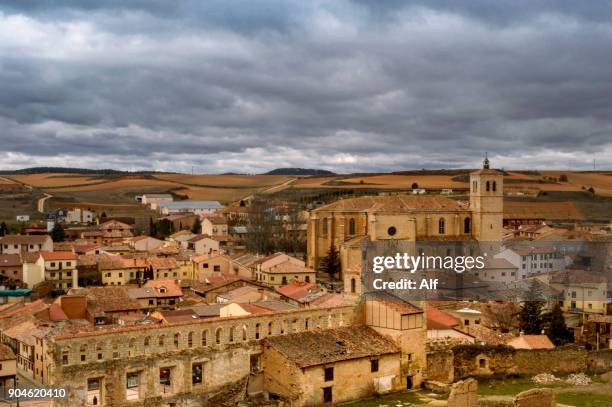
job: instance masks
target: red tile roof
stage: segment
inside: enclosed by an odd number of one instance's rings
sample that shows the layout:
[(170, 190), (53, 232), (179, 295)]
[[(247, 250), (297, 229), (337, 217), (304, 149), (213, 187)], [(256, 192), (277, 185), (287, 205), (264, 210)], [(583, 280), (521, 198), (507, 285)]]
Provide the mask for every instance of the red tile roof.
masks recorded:
[(312, 293), (312, 292), (319, 291), (315, 284), (305, 282), (295, 281), (295, 280), (284, 286), (277, 288), (277, 292), (285, 296), (298, 301), (302, 299)]
[(434, 307), (428, 306), (427, 309), (427, 329), (448, 329), (456, 327), (460, 325), (459, 319), (445, 312)]
[(153, 289), (156, 297), (177, 297), (183, 295), (181, 288), (175, 280), (150, 280), (145, 283), (144, 287)]
[(69, 319), (68, 317), (63, 310), (61, 306), (57, 303), (53, 303), (49, 308), (49, 317), (51, 321), (65, 321)]
[(19, 254), (4, 254), (0, 255), (0, 267), (14, 267), (21, 266), (22, 264), (21, 258)]
[(62, 260), (77, 260), (77, 256), (74, 252), (68, 251), (59, 251), (55, 252), (40, 252), (41, 257), (42, 256), (45, 261)]

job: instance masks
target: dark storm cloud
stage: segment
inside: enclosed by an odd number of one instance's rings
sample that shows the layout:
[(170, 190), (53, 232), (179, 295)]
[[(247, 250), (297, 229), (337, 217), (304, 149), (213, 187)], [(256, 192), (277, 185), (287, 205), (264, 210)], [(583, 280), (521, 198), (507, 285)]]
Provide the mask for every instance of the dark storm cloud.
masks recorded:
[(7, 168), (36, 165), (54, 165), (76, 159), (80, 166), (182, 170), (255, 172), (283, 166), (320, 167), (340, 171), (370, 171), (430, 167), (467, 167), (477, 165), (483, 152), (488, 150), (500, 166), (588, 168), (595, 156), (601, 165), (612, 166), (612, 111), (608, 108), (612, 95), (612, 22), (609, 2), (560, 2), (354, 1), (325, 3), (274, 1), (93, 2), (59, 1), (0, 1), (0, 166)]

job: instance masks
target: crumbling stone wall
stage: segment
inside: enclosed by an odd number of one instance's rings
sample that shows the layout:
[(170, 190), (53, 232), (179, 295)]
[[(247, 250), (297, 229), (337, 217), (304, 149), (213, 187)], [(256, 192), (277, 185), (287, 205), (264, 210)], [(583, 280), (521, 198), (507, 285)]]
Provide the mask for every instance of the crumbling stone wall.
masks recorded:
[(445, 383), (452, 383), (454, 380), (454, 359), (452, 350), (447, 349), (445, 350), (440, 350), (432, 352), (428, 352), (426, 357), (427, 361), (426, 376), (425, 380), (430, 381), (435, 381)]
[(587, 361), (587, 365), (590, 370), (599, 371), (608, 371), (612, 370), (612, 349), (605, 349), (607, 350), (593, 351), (589, 353)]
[(561, 375), (589, 370), (598, 370), (603, 371), (612, 369), (612, 351), (590, 352), (581, 347), (571, 346), (542, 350), (519, 350), (506, 346), (460, 345), (451, 349), (439, 349), (430, 351), (427, 356), (427, 379), (448, 383), (454, 380), (470, 377), (517, 374), (532, 375), (543, 373), (550, 373)]
[[(251, 356), (261, 354), (261, 342), (265, 337), (315, 329), (326, 329), (355, 323), (353, 306), (344, 306), (324, 309), (303, 309), (272, 314), (213, 319), (168, 325), (137, 326), (81, 333), (70, 336), (56, 337), (49, 341), (50, 357), (53, 361), (49, 370), (49, 383), (68, 387), (72, 398), (64, 402), (58, 402), (59, 406), (81, 406), (86, 404), (87, 380), (97, 378), (102, 382), (101, 396), (105, 405), (120, 406), (125, 405), (136, 406), (141, 405), (154, 406), (174, 403), (178, 406), (200, 405), (212, 395), (226, 387), (249, 379)], [(138, 372), (140, 380), (142, 401), (126, 401), (126, 374)], [(172, 383), (170, 395), (162, 395), (158, 389), (160, 368), (170, 368)], [(203, 366), (203, 384), (192, 385), (192, 366), (197, 363)]]
[(551, 388), (535, 388), (520, 393), (514, 398), (513, 407), (555, 407), (556, 405), (554, 394)]
[(466, 380), (457, 382), (452, 385), (447, 404), (448, 407), (477, 407), (478, 403), (477, 396), (477, 381), (471, 378)]

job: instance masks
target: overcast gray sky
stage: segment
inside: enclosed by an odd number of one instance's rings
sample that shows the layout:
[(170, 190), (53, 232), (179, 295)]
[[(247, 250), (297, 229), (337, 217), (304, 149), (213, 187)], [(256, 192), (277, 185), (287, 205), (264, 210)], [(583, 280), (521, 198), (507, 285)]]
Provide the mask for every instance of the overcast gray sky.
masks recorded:
[(541, 0), (434, 0), (236, 1), (98, 0), (17, 0), (0, 2), (0, 169), (46, 166), (192, 171), (214, 173), (230, 171), (254, 173), (281, 167), (321, 168), (342, 172), (478, 166), (486, 150), (496, 167), (592, 169), (594, 158), (599, 169), (612, 168), (612, 6), (610, 1)]

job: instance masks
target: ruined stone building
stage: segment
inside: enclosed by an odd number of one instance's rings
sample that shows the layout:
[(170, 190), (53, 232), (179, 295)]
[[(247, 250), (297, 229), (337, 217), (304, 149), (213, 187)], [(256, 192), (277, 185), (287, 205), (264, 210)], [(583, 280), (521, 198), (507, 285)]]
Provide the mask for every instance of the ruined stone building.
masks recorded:
[[(190, 320), (173, 323), (153, 323), (137, 325), (96, 327), (64, 321), (62, 325), (46, 330), (30, 341), (34, 379), (51, 386), (65, 386), (69, 388), (70, 399), (56, 402), (59, 406), (85, 406), (94, 404), (112, 406), (198, 406), (208, 401), (223, 400), (239, 400), (250, 395), (264, 394), (284, 400), (291, 405), (320, 405), (327, 401), (350, 400), (404, 388), (420, 386), (425, 365), (425, 346), (426, 334), (423, 310), (392, 296), (371, 299), (358, 305), (340, 306), (325, 308), (303, 308), (258, 314)], [(286, 371), (292, 371), (291, 382), (286, 381)]]

